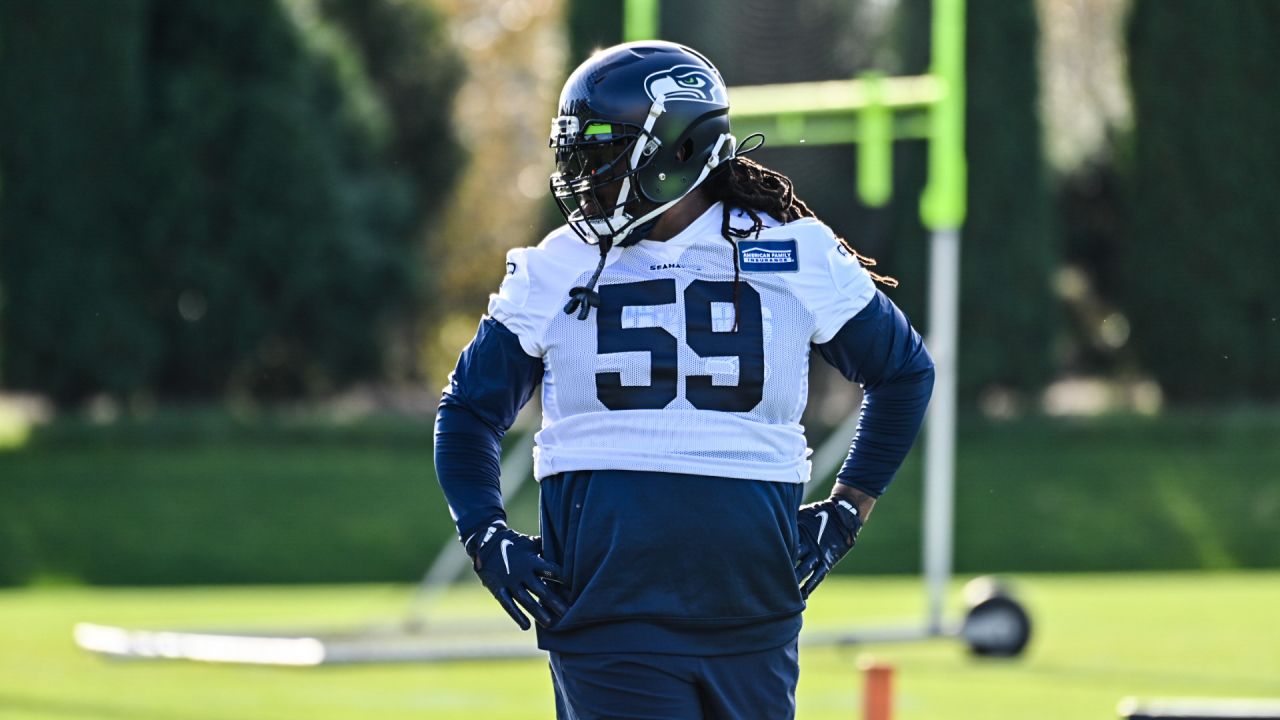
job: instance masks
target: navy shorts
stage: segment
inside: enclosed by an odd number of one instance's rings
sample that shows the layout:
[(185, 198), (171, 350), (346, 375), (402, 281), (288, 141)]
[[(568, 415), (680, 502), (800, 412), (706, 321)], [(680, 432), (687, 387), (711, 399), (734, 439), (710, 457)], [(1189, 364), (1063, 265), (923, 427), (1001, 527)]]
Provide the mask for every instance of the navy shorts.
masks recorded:
[(794, 639), (784, 647), (742, 655), (697, 656), (661, 654), (593, 654), (549, 653), (558, 720), (731, 720), (742, 718), (792, 719), (795, 714), (795, 692), (799, 673), (797, 644)]

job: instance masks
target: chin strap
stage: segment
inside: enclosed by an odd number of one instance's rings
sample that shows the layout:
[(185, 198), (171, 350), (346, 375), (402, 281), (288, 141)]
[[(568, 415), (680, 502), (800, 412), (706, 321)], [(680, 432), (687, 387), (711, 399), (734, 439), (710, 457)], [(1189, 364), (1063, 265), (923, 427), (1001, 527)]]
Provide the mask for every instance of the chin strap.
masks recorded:
[(586, 320), (592, 307), (598, 307), (600, 303), (599, 293), (594, 289), (605, 266), (608, 252), (612, 245), (611, 242), (602, 241), (599, 245), (600, 253), (597, 265), (592, 275), (585, 286), (579, 286), (572, 288), (569, 292), (570, 299), (564, 307), (564, 313), (571, 315), (577, 311), (578, 320)]

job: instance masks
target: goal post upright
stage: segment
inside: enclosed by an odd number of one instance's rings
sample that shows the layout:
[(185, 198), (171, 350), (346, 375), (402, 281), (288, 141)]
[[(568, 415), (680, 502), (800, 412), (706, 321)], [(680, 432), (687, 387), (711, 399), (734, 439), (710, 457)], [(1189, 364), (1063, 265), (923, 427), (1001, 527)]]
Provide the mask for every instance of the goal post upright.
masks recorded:
[[(964, 150), (965, 80), (965, 0), (933, 0), (930, 72), (920, 76), (882, 77), (872, 73), (857, 79), (732, 87), (730, 113), (737, 136), (763, 132), (773, 146), (859, 144), (860, 150), (857, 184), (860, 200), (870, 207), (886, 205), (892, 183), (892, 141), (917, 138), (928, 142), (927, 183), (920, 202), (921, 218), (930, 235), (927, 342), (935, 363), (935, 387), (927, 417), (924, 441), (924, 492), (922, 560), (927, 599), (924, 636), (954, 633), (944, 622), (945, 596), (952, 573), (953, 547), (956, 389), (960, 286), (960, 238), (967, 207), (967, 164)], [(629, 42), (659, 37), (660, 0), (625, 0), (623, 37)]]
[(931, 73), (942, 85), (941, 97), (931, 110), (927, 183), (921, 203), (922, 219), (931, 232), (928, 344), (935, 361), (935, 388), (929, 411), (925, 436), (925, 497), (923, 559), (928, 598), (927, 621), (931, 634), (942, 634), (945, 591), (952, 572), (954, 506), (955, 422), (958, 352), (960, 285), (960, 236), (967, 209), (967, 163), (964, 149), (965, 83), (965, 0), (933, 0)]

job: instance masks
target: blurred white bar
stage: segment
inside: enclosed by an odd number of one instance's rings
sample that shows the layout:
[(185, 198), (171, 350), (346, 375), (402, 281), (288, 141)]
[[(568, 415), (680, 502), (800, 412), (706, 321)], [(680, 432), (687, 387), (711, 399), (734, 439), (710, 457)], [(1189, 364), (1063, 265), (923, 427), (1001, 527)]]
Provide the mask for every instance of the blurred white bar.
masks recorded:
[(1175, 698), (1144, 700), (1125, 698), (1119, 703), (1118, 712), (1121, 718), (1141, 719), (1196, 720), (1204, 719), (1267, 720), (1280, 720), (1280, 699)]
[(927, 599), (927, 624), (932, 634), (941, 634), (947, 586), (952, 574), (955, 437), (956, 377), (960, 267), (960, 235), (958, 229), (943, 229), (932, 232), (927, 347), (935, 363), (935, 384), (926, 422), (925, 441), (923, 560)]
[(134, 630), (79, 622), (74, 629), (74, 638), (79, 646), (90, 651), (113, 656), (146, 659), (180, 659), (208, 662), (299, 666), (312, 666), (325, 662), (325, 648), (319, 640), (307, 637), (285, 638), (160, 631)]

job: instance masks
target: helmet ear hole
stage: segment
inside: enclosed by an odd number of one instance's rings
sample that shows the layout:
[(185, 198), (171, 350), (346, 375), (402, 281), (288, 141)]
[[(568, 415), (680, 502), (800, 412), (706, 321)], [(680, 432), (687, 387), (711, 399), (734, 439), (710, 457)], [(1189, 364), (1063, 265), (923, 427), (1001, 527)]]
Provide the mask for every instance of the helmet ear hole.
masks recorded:
[(676, 151), (676, 159), (681, 162), (687, 161), (693, 153), (693, 142), (691, 138), (687, 138)]

